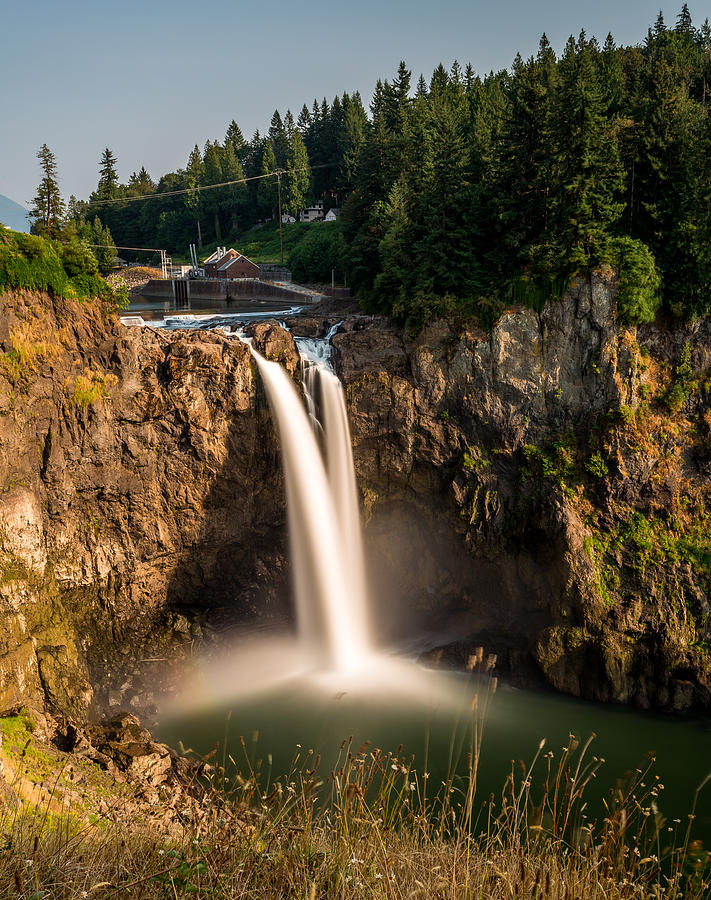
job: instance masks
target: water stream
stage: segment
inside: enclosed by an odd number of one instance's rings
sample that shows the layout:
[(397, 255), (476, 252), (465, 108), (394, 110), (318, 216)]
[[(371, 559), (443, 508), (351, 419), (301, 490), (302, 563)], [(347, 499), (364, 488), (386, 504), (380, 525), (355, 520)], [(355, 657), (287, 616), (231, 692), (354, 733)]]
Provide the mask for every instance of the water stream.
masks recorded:
[[(342, 672), (352, 671), (367, 664), (372, 652), (367, 621), (367, 596), (357, 495), (346, 410), (340, 383), (328, 365), (328, 357), (321, 346), (312, 354), (302, 345), (304, 383), (308, 400), (309, 416), (291, 379), (280, 364), (266, 360), (252, 348), (280, 434), (286, 486), (290, 544), (299, 638), (308, 655), (319, 666)], [(319, 443), (319, 432), (325, 449), (325, 459)]]

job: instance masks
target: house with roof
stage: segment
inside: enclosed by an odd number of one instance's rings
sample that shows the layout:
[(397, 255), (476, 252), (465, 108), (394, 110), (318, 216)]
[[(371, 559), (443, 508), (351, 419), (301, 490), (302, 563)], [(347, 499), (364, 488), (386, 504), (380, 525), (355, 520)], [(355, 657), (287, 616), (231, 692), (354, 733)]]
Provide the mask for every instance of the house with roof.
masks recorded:
[(224, 260), (217, 270), (217, 278), (222, 279), (253, 278), (258, 279), (260, 275), (260, 271), (259, 266), (240, 253), (235, 256)]
[(331, 222), (336, 220), (340, 214), (340, 209), (335, 207), (331, 207), (333, 208), (329, 209), (324, 218), (324, 222)]
[(227, 261), (241, 255), (233, 247), (228, 250), (223, 247), (218, 247), (214, 253), (204, 261), (203, 265), (206, 278), (214, 278), (218, 277), (217, 273), (219, 268)]
[(300, 213), (299, 218), (301, 222), (309, 222), (320, 221), (324, 219), (323, 205), (323, 201), (319, 200), (312, 206), (305, 209)]

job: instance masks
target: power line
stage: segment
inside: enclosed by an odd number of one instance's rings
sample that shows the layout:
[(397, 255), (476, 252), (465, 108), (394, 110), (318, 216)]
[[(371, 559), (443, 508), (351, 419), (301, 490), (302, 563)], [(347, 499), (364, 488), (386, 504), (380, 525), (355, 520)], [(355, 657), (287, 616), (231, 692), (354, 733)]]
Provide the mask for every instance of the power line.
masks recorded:
[[(282, 169), (271, 172), (210, 185), (203, 185), (172, 191), (161, 192), (134, 197), (126, 197), (101, 200), (88, 200), (89, 207), (120, 203), (128, 203), (160, 198), (164, 198), (237, 185), (265, 178), (274, 177), (305, 171), (330, 167), (337, 163), (327, 163), (312, 166), (286, 170)], [(121, 248), (125, 249), (136, 249), (134, 248)]]
[[(114, 249), (151, 252), (163, 252), (162, 248), (144, 248), (120, 246), (114, 244)], [(83, 241), (79, 238), (79, 242), (84, 246), (102, 248), (106, 248), (107, 244), (94, 244)], [(69, 243), (68, 241), (63, 243)]]

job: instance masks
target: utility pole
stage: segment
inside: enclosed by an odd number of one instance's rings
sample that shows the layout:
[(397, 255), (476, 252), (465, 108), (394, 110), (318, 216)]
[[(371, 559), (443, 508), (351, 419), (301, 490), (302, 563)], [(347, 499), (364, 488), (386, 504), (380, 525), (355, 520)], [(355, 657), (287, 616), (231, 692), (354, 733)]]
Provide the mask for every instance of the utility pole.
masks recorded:
[(278, 183), (278, 205), (279, 227), (280, 240), (281, 258), (281, 264), (284, 265), (283, 236), (282, 227), (283, 225), (282, 220), (281, 197), (281, 176), (285, 170), (279, 169), (276, 172)]

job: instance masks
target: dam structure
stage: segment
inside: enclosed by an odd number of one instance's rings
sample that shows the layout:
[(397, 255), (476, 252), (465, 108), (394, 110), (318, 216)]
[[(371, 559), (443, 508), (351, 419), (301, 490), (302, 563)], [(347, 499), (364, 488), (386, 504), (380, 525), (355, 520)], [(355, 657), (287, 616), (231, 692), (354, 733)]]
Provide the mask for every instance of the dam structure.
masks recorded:
[(324, 300), (326, 295), (294, 283), (265, 281), (257, 278), (236, 278), (232, 279), (204, 278), (176, 278), (172, 279), (150, 279), (140, 290), (140, 294), (147, 298), (169, 301), (177, 308), (190, 308), (191, 301), (208, 301), (228, 306), (236, 300), (242, 304), (249, 301), (277, 301), (287, 306), (312, 304)]

